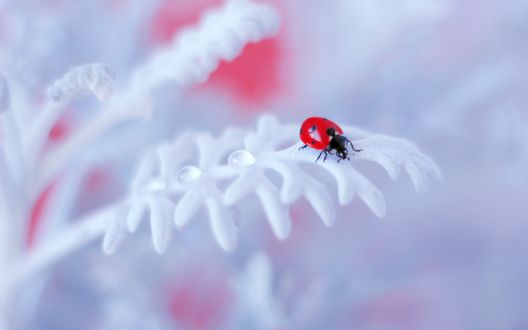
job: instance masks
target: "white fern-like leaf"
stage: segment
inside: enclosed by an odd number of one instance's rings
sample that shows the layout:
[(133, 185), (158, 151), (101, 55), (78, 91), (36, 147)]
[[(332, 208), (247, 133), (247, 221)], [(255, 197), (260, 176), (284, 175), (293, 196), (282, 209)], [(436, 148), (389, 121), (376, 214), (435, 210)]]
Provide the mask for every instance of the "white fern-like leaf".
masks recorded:
[[(233, 205), (239, 202), (250, 193), (256, 193), (264, 209), (276, 236), (280, 239), (287, 238), (291, 230), (291, 223), (288, 206), (302, 196), (306, 195), (308, 200), (313, 202), (314, 207), (325, 224), (331, 225), (335, 218), (335, 210), (331, 203), (330, 194), (327, 188), (317, 180), (309, 176), (299, 168), (299, 164), (286, 153), (279, 150), (280, 146), (286, 143), (291, 144), (297, 140), (298, 127), (279, 125), (275, 117), (263, 117), (259, 123), (257, 132), (247, 136), (244, 141), (245, 149), (234, 152), (229, 158), (230, 164), (238, 170), (240, 176), (226, 189), (225, 198), (227, 204)], [(273, 170), (282, 176), (283, 184), (280, 190), (274, 185), (265, 173), (266, 170)], [(241, 162), (236, 159), (246, 159), (246, 162)]]
[(113, 92), (114, 88), (114, 82), (115, 78), (113, 72), (107, 65), (99, 63), (93, 63), (80, 66), (73, 69), (68, 72), (60, 79), (54, 82), (52, 86), (50, 87), (49, 92), (53, 100), (58, 101), (66, 98), (70, 98), (84, 92), (89, 92), (96, 96), (99, 101), (103, 102), (109, 99)]
[(433, 161), (419, 150), (415, 145), (404, 139), (393, 138), (383, 135), (374, 135), (369, 137), (355, 142), (356, 145), (364, 150), (356, 155), (355, 158), (373, 161), (381, 165), (386, 171), (392, 180), (396, 180), (399, 176), (402, 168), (406, 171), (418, 192), (422, 193), (426, 191), (429, 177), (440, 181), (442, 177), (439, 167)]
[(279, 26), (279, 18), (271, 7), (246, 0), (229, 0), (223, 7), (209, 11), (202, 18), (198, 26), (186, 29), (174, 40), (172, 45), (153, 55), (137, 73), (134, 79), (136, 86), (141, 90), (151, 90), (169, 81), (173, 81), (182, 87), (205, 81), (211, 72), (215, 70), (221, 60), (231, 61), (239, 54), (244, 46), (250, 42), (257, 42), (276, 33)]
[[(429, 178), (440, 180), (441, 176), (437, 165), (414, 145), (406, 140), (382, 135), (374, 135), (354, 127), (344, 127), (344, 134), (353, 139), (354, 145), (363, 150), (351, 156), (351, 160), (339, 162), (331, 156), (325, 161), (314, 162), (319, 151), (308, 149), (299, 150), (298, 125), (281, 125), (275, 117), (265, 116), (259, 120), (256, 132), (229, 130), (217, 138), (205, 133), (186, 133), (170, 144), (164, 143), (146, 155), (137, 173), (132, 189), (132, 196), (127, 203), (124, 225), (111, 225), (106, 236), (116, 237), (116, 227), (124, 231), (127, 226), (130, 232), (136, 231), (145, 215), (149, 215), (154, 246), (159, 254), (165, 250), (172, 235), (171, 218), (179, 230), (183, 230), (202, 207), (207, 210), (213, 235), (224, 250), (229, 251), (235, 248), (237, 240), (237, 228), (230, 209), (252, 194), (256, 195), (275, 235), (280, 239), (287, 238), (292, 228), (289, 213), (291, 204), (303, 197), (310, 203), (325, 225), (332, 226), (336, 217), (336, 206), (329, 187), (319, 176), (322, 169), (330, 174), (336, 182), (339, 205), (346, 205), (357, 197), (369, 207), (376, 216), (383, 217), (386, 212), (384, 196), (378, 188), (355, 168), (356, 163), (365, 160), (377, 163), (383, 167), (392, 179), (396, 179), (403, 168), (407, 172), (418, 192), (425, 191)], [(282, 179), (277, 182), (269, 172), (275, 172)]]
[(126, 219), (127, 226), (128, 230), (132, 233), (136, 232), (140, 225), (143, 218), (148, 210), (149, 205), (143, 198), (138, 198), (132, 204), (129, 209)]
[(153, 194), (151, 193), (146, 196), (136, 197), (130, 201), (124, 202), (116, 213), (116, 216), (110, 220), (103, 241), (103, 250), (108, 254), (112, 254), (115, 250), (121, 246), (127, 234), (136, 232), (140, 225), (142, 220), (148, 215), (153, 245), (156, 252), (160, 254), (164, 253), (168, 246), (172, 237), (174, 230), (172, 219), (174, 211), (174, 205), (170, 199), (160, 194)]
[(152, 238), (156, 252), (163, 253), (166, 249), (170, 241), (173, 232), (172, 217), (174, 206), (172, 202), (167, 198), (152, 198), (149, 199), (150, 213), (150, 221)]
[(216, 239), (222, 248), (228, 251), (233, 249), (236, 245), (236, 225), (228, 206), (224, 203), (223, 194), (216, 185), (225, 175), (229, 175), (229, 169), (220, 165), (221, 160), (226, 154), (239, 146), (242, 136), (242, 131), (228, 131), (216, 140), (210, 134), (196, 134), (195, 144), (198, 151), (199, 159), (196, 166), (186, 166), (180, 171), (178, 179), (184, 187), (184, 192), (176, 207), (174, 218), (175, 223), (178, 228), (183, 228), (194, 216), (201, 206), (205, 206), (209, 214), (211, 228)]
[(210, 222), (213, 233), (221, 247), (227, 251), (231, 251), (236, 247), (237, 241), (237, 229), (233, 218), (228, 208), (226, 208), (222, 200), (221, 193), (215, 189), (216, 197), (207, 197), (205, 204), (209, 212)]
[(118, 248), (120, 248), (125, 238), (126, 226), (125, 222), (126, 216), (126, 206), (120, 206), (113, 214), (108, 220), (108, 224), (109, 223), (104, 236), (102, 250), (107, 254), (111, 254), (115, 253)]
[(284, 323), (285, 319), (282, 307), (273, 286), (275, 276), (272, 263), (269, 257), (263, 252), (260, 251), (251, 256), (244, 270), (233, 279), (231, 285), (237, 299), (237, 303), (242, 307), (239, 309), (243, 314), (236, 316), (242, 319), (249, 319), (252, 326), (260, 328), (275, 328)]
[(178, 152), (178, 161), (185, 161), (186, 157), (183, 157), (184, 148), (190, 144), (191, 134), (184, 134), (173, 144), (162, 144), (146, 154), (139, 166), (137, 173), (132, 183), (131, 194), (123, 204), (125, 212), (124, 217), (125, 226), (118, 226), (111, 223), (105, 235), (105, 241), (110, 239), (106, 236), (115, 236), (114, 230), (120, 229), (120, 235), (124, 236), (128, 233), (135, 233), (145, 218), (149, 219), (153, 244), (156, 252), (163, 253), (167, 248), (173, 233), (173, 215), (175, 211), (175, 204), (170, 200), (171, 194), (181, 192), (182, 188), (170, 166), (181, 164), (171, 158)]
[[(254, 172), (239, 178), (236, 186), (226, 188), (226, 199), (228, 203), (237, 203), (245, 196), (239, 192), (234, 193), (239, 187), (244, 185), (243, 181), (246, 177), (249, 184), (270, 186), (271, 182), (266, 176), (259, 176), (266, 169), (274, 171), (281, 175), (283, 182), (281, 192), (282, 214), (289, 214), (288, 205), (303, 197), (311, 203), (322, 220), (328, 226), (332, 225), (335, 219), (335, 209), (328, 190), (322, 183), (301, 169), (300, 164), (305, 163), (322, 167), (335, 177), (338, 187), (338, 195), (340, 204), (344, 205), (352, 201), (356, 194), (368, 205), (377, 216), (382, 217), (385, 213), (385, 204), (381, 192), (366, 178), (354, 169), (351, 163), (345, 162), (339, 164), (331, 161), (315, 163), (316, 153), (306, 150), (299, 151), (300, 144), (296, 143), (291, 147), (281, 150), (280, 146), (286, 143), (295, 143), (298, 139), (298, 127), (291, 125), (279, 125), (276, 119), (272, 117), (263, 117), (260, 121), (257, 134), (249, 134), (245, 142), (245, 149), (255, 160), (254, 164), (242, 170), (242, 172)], [(283, 223), (282, 227), (288, 228), (290, 220), (286, 216), (279, 220)], [(273, 221), (278, 219), (270, 218), (273, 229), (277, 226)], [(269, 201), (260, 199), (264, 206), (269, 205)], [(281, 233), (274, 231), (279, 238), (286, 238)], [(262, 180), (252, 180), (256, 176)]]

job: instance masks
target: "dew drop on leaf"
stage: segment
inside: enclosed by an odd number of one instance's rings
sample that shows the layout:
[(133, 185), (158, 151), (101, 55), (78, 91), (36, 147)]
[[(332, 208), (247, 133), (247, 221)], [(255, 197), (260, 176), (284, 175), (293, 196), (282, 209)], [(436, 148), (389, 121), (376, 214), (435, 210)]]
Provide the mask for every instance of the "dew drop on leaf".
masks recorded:
[(181, 169), (178, 174), (178, 180), (183, 184), (187, 184), (197, 179), (201, 176), (201, 170), (194, 166), (186, 166)]
[(256, 161), (253, 155), (249, 152), (245, 150), (238, 150), (231, 153), (228, 159), (228, 164), (231, 166), (241, 168), (239, 167), (244, 167), (253, 165)]

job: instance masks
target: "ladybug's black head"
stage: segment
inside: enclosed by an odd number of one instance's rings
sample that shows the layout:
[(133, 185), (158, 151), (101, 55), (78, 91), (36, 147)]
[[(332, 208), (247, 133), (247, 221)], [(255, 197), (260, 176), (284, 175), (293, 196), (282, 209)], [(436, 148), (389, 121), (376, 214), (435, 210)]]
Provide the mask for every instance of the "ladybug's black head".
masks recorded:
[(331, 127), (326, 130), (328, 131), (326, 131), (329, 136), (334, 137), (336, 134), (336, 132), (334, 128)]

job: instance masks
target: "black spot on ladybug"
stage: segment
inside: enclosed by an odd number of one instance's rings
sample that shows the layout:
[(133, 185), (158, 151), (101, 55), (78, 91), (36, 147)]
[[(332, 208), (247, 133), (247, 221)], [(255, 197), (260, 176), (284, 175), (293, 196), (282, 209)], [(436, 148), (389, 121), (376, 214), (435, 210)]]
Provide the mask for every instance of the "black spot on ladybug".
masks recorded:
[(316, 141), (315, 140), (311, 140), (311, 142), (313, 145)]
[(316, 131), (317, 128), (314, 124), (310, 129), (310, 133), (311, 133), (315, 131)]

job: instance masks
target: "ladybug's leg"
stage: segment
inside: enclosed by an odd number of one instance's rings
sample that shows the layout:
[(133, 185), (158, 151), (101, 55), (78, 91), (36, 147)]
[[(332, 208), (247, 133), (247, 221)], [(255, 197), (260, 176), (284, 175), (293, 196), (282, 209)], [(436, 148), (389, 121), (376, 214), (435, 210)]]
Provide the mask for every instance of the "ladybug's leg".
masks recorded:
[(308, 145), (304, 145), (304, 146), (298, 148), (298, 150), (305, 149), (307, 146), (308, 148)]
[(323, 153), (325, 154), (325, 156), (323, 160), (324, 161), (326, 160), (327, 154), (327, 150), (325, 150), (321, 151), (321, 152), (317, 158), (315, 162), (317, 162), (319, 160)]
[(324, 151), (322, 151), (318, 156), (316, 160), (314, 161), (317, 162), (319, 160)]
[(364, 149), (355, 149), (352, 143), (348, 138), (347, 141), (350, 145), (353, 151), (359, 152), (363, 150)]
[(334, 155), (332, 154), (335, 154), (331, 151), (333, 151), (333, 149), (329, 147), (323, 151), (325, 155), (324, 160), (323, 158), (323, 162), (325, 162), (327, 158), (328, 154)]

